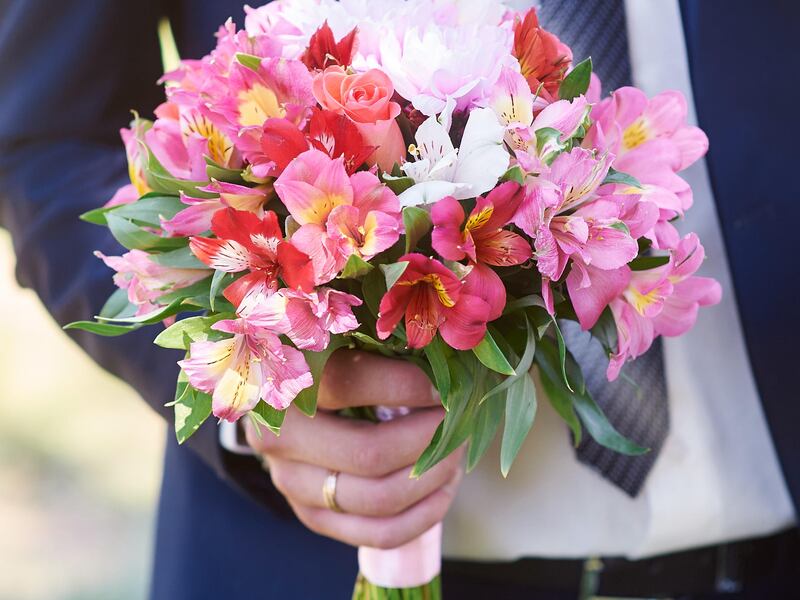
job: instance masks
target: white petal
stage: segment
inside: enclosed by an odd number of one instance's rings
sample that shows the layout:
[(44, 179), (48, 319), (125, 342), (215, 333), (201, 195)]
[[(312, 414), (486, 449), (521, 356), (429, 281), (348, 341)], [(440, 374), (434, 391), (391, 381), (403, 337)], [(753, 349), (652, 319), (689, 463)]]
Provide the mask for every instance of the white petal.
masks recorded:
[(493, 188), (509, 166), (510, 156), (503, 145), (505, 129), (499, 122), (493, 110), (488, 108), (474, 109), (470, 114), (463, 136), (453, 181), (470, 185), (469, 195), (455, 197), (466, 198), (487, 192)]
[(420, 205), (431, 204), (447, 196), (452, 195), (458, 197), (462, 190), (468, 187), (461, 184), (445, 181), (426, 181), (415, 185), (407, 189), (398, 196), (401, 206), (416, 206)]

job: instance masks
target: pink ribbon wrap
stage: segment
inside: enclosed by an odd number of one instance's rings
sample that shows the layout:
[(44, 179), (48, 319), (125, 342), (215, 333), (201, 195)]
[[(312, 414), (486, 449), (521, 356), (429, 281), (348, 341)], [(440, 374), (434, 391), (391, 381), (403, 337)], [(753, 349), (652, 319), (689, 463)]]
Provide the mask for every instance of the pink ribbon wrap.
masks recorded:
[[(441, 567), (442, 523), (438, 523), (418, 537), (399, 547), (387, 550), (367, 547), (359, 547), (358, 556), (360, 572), (372, 584), (386, 588), (411, 588), (425, 585), (440, 573)], [(411, 411), (406, 407), (393, 408), (378, 406), (375, 411), (377, 419), (384, 422), (407, 414)]]
[(359, 547), (358, 556), (360, 572), (370, 583), (387, 588), (411, 588), (425, 585), (440, 573), (441, 565), (442, 523), (438, 523), (423, 534), (402, 546), (388, 550), (365, 547)]

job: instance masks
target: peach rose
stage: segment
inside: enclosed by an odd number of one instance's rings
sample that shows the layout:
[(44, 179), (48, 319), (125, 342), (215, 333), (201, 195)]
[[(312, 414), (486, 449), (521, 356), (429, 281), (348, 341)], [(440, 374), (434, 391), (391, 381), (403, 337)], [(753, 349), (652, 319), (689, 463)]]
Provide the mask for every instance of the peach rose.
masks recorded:
[(313, 82), (313, 94), (323, 109), (347, 116), (354, 122), (367, 145), (379, 147), (369, 160), (369, 164), (376, 164), (384, 170), (390, 170), (395, 162), (402, 162), (406, 152), (402, 134), (395, 119), (401, 113), (399, 104), (391, 100), (394, 93), (394, 87), (388, 76), (379, 69), (371, 69), (363, 73), (349, 74), (341, 66), (331, 66), (316, 75)]

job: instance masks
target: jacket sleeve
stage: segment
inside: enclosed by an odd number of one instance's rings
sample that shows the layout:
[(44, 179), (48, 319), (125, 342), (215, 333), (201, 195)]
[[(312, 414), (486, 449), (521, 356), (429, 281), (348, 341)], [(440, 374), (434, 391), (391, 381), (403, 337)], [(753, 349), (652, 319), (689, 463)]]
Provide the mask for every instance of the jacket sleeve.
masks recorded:
[[(104, 204), (127, 178), (126, 156), (117, 131), (130, 120), (130, 108), (151, 109), (163, 100), (163, 91), (155, 84), (162, 71), (156, 26), (163, 10), (159, 0), (0, 0), (0, 222), (13, 236), (19, 284), (34, 289), (59, 325), (93, 317), (113, 290), (112, 272), (91, 254), (96, 249), (112, 255), (123, 251), (106, 229), (79, 221), (79, 214)], [(70, 336), (103, 367), (131, 384), (155, 410), (171, 421), (173, 411), (163, 406), (173, 398), (179, 354), (152, 346), (157, 328), (147, 327), (119, 338), (105, 338), (82, 332), (69, 332)], [(219, 474), (264, 497), (274, 495), (254, 459), (233, 458), (219, 448), (216, 426), (211, 418), (187, 443)]]

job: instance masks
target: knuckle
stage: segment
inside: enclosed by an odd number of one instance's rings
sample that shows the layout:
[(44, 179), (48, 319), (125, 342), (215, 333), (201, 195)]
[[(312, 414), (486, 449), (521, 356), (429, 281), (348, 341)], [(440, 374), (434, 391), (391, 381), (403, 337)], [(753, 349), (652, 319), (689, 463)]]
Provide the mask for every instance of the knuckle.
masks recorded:
[(384, 515), (394, 515), (402, 509), (398, 505), (398, 497), (386, 482), (379, 482), (364, 498), (366, 511), (371, 515), (381, 516)]
[(353, 465), (357, 472), (369, 476), (378, 476), (384, 474), (385, 464), (384, 452), (380, 446), (367, 440), (361, 440), (354, 448), (352, 457)]
[(375, 548), (387, 550), (400, 546), (404, 541), (400, 533), (392, 525), (388, 524), (382, 526), (376, 527), (371, 534), (372, 539), (370, 545)]

